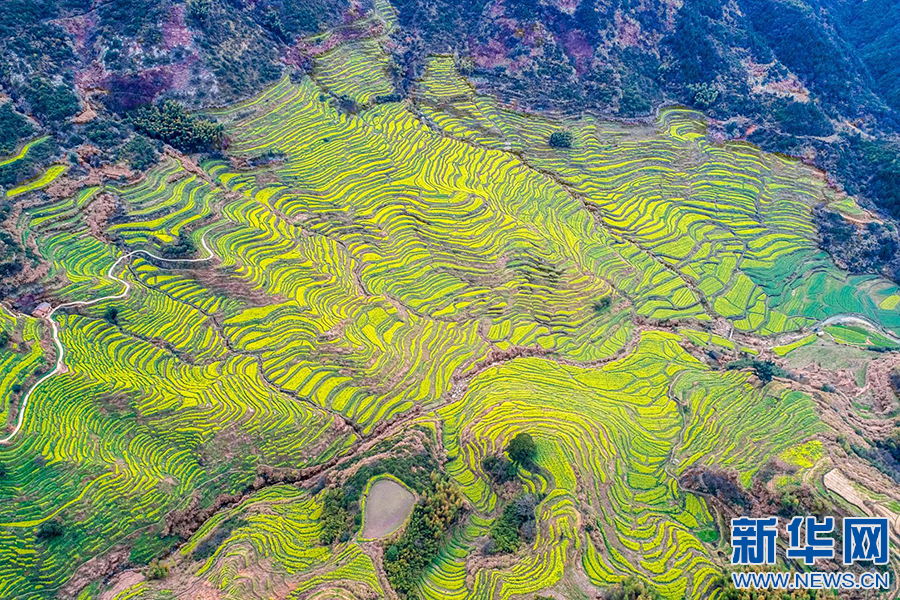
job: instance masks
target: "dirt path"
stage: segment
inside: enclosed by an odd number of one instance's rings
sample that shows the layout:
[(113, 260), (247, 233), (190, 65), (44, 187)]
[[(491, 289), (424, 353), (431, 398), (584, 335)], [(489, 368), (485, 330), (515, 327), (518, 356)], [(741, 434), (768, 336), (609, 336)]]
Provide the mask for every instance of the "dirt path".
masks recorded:
[(196, 263), (210, 260), (216, 256), (208, 245), (206, 239), (207, 230), (201, 237), (201, 244), (208, 255), (202, 258), (180, 259), (171, 259), (157, 256), (144, 250), (138, 250), (127, 253), (117, 259), (107, 271), (106, 276), (122, 284), (124, 289), (116, 294), (105, 296), (90, 300), (68, 302), (58, 305), (41, 317), (51, 328), (53, 341), (57, 349), (57, 361), (54, 369), (43, 376), (26, 392), (22, 399), (15, 427), (8, 435), (0, 440), (0, 444), (9, 444), (22, 428), (25, 412), (29, 401), (34, 392), (41, 384), (55, 376), (67, 372), (67, 368), (64, 362), (65, 350), (59, 337), (59, 327), (52, 317), (58, 310), (73, 307), (80, 307), (93, 305), (104, 301), (124, 298), (131, 292), (132, 284), (126, 280), (120, 278), (114, 274), (122, 262), (138, 254), (142, 254), (152, 259), (166, 262), (185, 263)]

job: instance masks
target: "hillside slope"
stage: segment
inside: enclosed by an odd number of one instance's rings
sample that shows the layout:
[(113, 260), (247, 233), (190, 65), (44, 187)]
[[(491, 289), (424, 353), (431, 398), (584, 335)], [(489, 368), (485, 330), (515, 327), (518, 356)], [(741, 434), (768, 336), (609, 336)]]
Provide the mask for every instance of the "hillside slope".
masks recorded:
[[(846, 274), (818, 248), (812, 210), (820, 204), (850, 215), (862, 212), (812, 167), (741, 142), (717, 143), (700, 112), (663, 110), (652, 124), (622, 124), (593, 116), (557, 117), (525, 113), (474, 91), (452, 55), (431, 56), (402, 100), (389, 66), (397, 15), (383, 6), (350, 28), (370, 35), (325, 34), (307, 76), (285, 76), (248, 100), (204, 113), (221, 125), (227, 148), (195, 158), (169, 147), (145, 173), (88, 182), (66, 169), (16, 189), (19, 238), (47, 270), (35, 274), (44, 292), (2, 312), (8, 340), (0, 355), (8, 432), (0, 449), (0, 595), (16, 597), (395, 597), (397, 589), (426, 598), (500, 598), (549, 590), (568, 595), (595, 594), (629, 578), (670, 599), (719, 595), (726, 534), (718, 523), (734, 511), (827, 510), (842, 515), (859, 511), (822, 480), (844, 481), (886, 515), (900, 498), (898, 463), (887, 450), (897, 398), (871, 391), (886, 387), (900, 331), (900, 287), (882, 278)], [(449, 514), (438, 530), (433, 554), (417, 572), (393, 542), (362, 539), (359, 526), (368, 482), (387, 473), (420, 497), (419, 514)], [(490, 545), (509, 505), (529, 509), (510, 553)], [(536, 441), (533, 459), (495, 473), (509, 441), (526, 432)], [(830, 360), (807, 361), (809, 349)]]

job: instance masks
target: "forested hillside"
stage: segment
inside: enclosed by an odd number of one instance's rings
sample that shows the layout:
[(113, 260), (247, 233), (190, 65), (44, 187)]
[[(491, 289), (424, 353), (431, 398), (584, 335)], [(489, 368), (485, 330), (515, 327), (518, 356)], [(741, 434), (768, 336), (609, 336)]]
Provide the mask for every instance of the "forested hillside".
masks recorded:
[[(828, 169), (850, 191), (863, 194), (891, 214), (899, 214), (897, 190), (898, 66), (898, 6), (886, 0), (867, 1), (689, 0), (682, 2), (575, 1), (397, 0), (399, 26), (391, 35), (392, 72), (402, 93), (420, 74), (429, 52), (456, 52), (464, 71), (479, 86), (525, 106), (558, 108), (571, 112), (585, 109), (622, 117), (641, 117), (668, 103), (682, 104), (707, 112), (724, 138), (746, 138), (768, 149), (803, 156)], [(144, 143), (129, 140), (129, 111), (165, 96), (195, 106), (223, 104), (276, 80), (286, 66), (304, 70), (319, 49), (305, 37), (373, 10), (372, 0), (349, 4), (342, 0), (162, 0), (107, 2), (84, 0), (3, 0), (5, 18), (0, 25), (0, 86), (14, 100), (16, 112), (33, 118), (65, 152), (87, 141), (99, 149), (93, 161), (112, 161), (151, 153)], [(26, 162), (0, 172), (6, 184), (33, 176), (35, 165)], [(11, 122), (0, 143), (10, 147), (31, 131)], [(102, 119), (79, 124), (78, 113), (100, 109)]]

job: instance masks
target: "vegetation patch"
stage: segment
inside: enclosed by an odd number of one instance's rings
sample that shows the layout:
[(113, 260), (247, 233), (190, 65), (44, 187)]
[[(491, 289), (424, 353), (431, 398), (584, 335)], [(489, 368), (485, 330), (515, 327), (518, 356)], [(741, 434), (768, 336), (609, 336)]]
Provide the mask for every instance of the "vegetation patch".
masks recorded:
[(775, 377), (791, 378), (791, 374), (771, 361), (762, 361), (750, 358), (744, 358), (729, 362), (726, 366), (727, 369), (732, 370), (751, 369), (760, 381), (765, 384), (771, 381)]
[(409, 597), (413, 592), (423, 573), (437, 555), (449, 530), (456, 521), (463, 507), (463, 497), (454, 485), (448, 481), (443, 480), (436, 474), (432, 476), (433, 487), (425, 492), (421, 501), (414, 507), (408, 523), (400, 537), (394, 542), (386, 547), (383, 558), (386, 575), (393, 589), (404, 597)]
[(130, 119), (136, 129), (147, 136), (158, 139), (182, 151), (190, 152), (215, 150), (221, 147), (224, 142), (224, 129), (222, 125), (209, 119), (192, 116), (183, 105), (171, 100), (167, 100), (158, 105), (149, 106), (138, 109), (131, 114)]
[(535, 495), (528, 493), (521, 493), (505, 505), (500, 516), (491, 528), (490, 535), (490, 542), (484, 550), (488, 553), (511, 553), (517, 551), (522, 541), (529, 543), (533, 542), (536, 534), (536, 522), (535, 509), (538, 503), (538, 499)]

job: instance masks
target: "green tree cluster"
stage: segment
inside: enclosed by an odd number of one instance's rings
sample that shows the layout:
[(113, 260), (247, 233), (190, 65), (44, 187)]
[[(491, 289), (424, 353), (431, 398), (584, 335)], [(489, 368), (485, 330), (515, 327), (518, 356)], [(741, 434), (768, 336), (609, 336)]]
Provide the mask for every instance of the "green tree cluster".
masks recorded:
[(33, 128), (26, 118), (18, 113), (14, 110), (11, 102), (6, 102), (0, 105), (0, 154), (6, 154), (11, 153), (22, 139), (26, 138), (32, 134)]
[(196, 251), (196, 247), (189, 234), (184, 230), (180, 230), (177, 239), (173, 243), (163, 246), (162, 251), (162, 257), (169, 258), (177, 259), (194, 254)]
[(39, 540), (49, 540), (57, 538), (63, 535), (64, 531), (64, 528), (60, 519), (57, 517), (44, 522), (39, 525), (36, 531), (36, 538)]
[(142, 135), (135, 135), (119, 150), (119, 158), (125, 160), (131, 168), (137, 171), (144, 171), (157, 162), (159, 154), (156, 149), (148, 138)]
[(506, 505), (500, 517), (492, 527), (489, 535), (492, 542), (491, 552), (509, 553), (517, 551), (522, 540), (528, 541), (533, 540), (536, 529), (535, 509), (538, 501), (534, 494), (522, 493)]
[(662, 600), (663, 597), (652, 587), (642, 580), (634, 576), (630, 576), (609, 590), (604, 597), (607, 600)]
[(532, 437), (527, 433), (519, 433), (510, 441), (507, 447), (507, 452), (510, 458), (514, 463), (522, 465), (531, 465), (536, 457), (537, 450), (536, 445)]
[(456, 521), (463, 507), (463, 497), (453, 484), (432, 472), (432, 489), (426, 492), (422, 500), (414, 508), (409, 521), (401, 536), (384, 551), (384, 570), (391, 585), (402, 597), (409, 597), (427, 567), (431, 564), (438, 552), (447, 532)]
[(344, 541), (349, 538), (349, 534), (353, 519), (351, 512), (347, 509), (344, 492), (339, 489), (330, 489), (323, 492), (321, 517), (322, 529), (320, 536), (320, 542), (324, 545), (330, 545), (339, 540)]
[(169, 100), (157, 105), (148, 106), (136, 110), (131, 116), (131, 122), (138, 131), (150, 137), (158, 139), (180, 150), (188, 152), (216, 150), (221, 147), (224, 141), (224, 127), (220, 124), (208, 119), (191, 116), (184, 106), (174, 101)]
[(558, 148), (571, 148), (573, 141), (573, 136), (569, 131), (559, 130), (553, 132), (549, 137), (548, 142), (551, 147)]
[(104, 318), (108, 323), (113, 324), (118, 324), (118, 308), (114, 307), (108, 307), (104, 312)]
[(33, 114), (43, 121), (50, 123), (59, 123), (78, 113), (80, 106), (77, 96), (64, 84), (55, 85), (45, 78), (35, 78), (23, 91), (23, 95), (30, 106)]
[(202, 26), (206, 26), (209, 22), (212, 14), (212, 0), (187, 0), (188, 16)]
[(503, 456), (488, 455), (482, 461), (482, 467), (486, 474), (494, 481), (501, 484), (514, 480), (517, 474), (517, 468), (515, 463)]
[(782, 368), (778, 366), (773, 362), (769, 360), (762, 361), (754, 359), (744, 358), (729, 363), (726, 368), (729, 370), (737, 370), (747, 368), (751, 368), (762, 383), (769, 383), (775, 377), (788, 377), (790, 374)]

